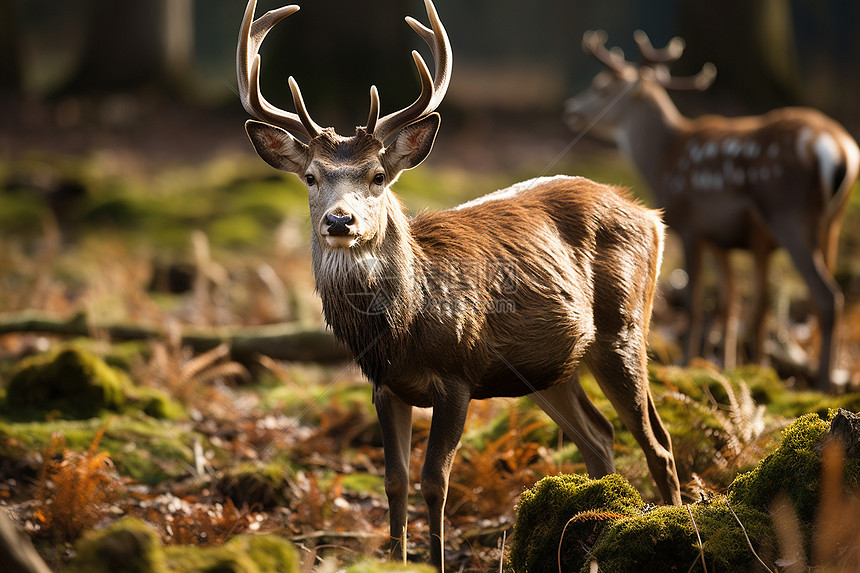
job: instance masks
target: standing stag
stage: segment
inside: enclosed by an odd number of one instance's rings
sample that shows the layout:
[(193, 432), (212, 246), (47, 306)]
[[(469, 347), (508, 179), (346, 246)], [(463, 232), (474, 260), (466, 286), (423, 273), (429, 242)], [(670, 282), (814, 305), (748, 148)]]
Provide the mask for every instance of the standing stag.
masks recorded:
[(814, 109), (784, 108), (756, 117), (728, 118), (714, 115), (693, 119), (682, 116), (671, 100), (666, 89), (706, 89), (715, 77), (715, 68), (708, 63), (697, 76), (686, 78), (671, 77), (667, 65), (680, 57), (685, 44), (677, 37), (661, 50), (655, 49), (641, 30), (634, 36), (644, 59), (641, 65), (628, 64), (620, 51), (606, 49), (604, 32), (585, 32), (582, 48), (603, 63), (606, 69), (595, 77), (590, 89), (566, 102), (565, 118), (570, 128), (613, 140), (624, 154), (630, 157), (652, 189), (669, 225), (680, 237), (684, 247), (690, 324), (684, 359), (688, 360), (702, 350), (702, 254), (705, 247), (712, 248), (720, 265), (725, 311), (723, 318), (725, 365), (728, 369), (736, 364), (737, 334), (736, 296), (727, 254), (730, 249), (747, 249), (754, 256), (755, 284), (752, 318), (753, 360), (761, 361), (768, 301), (767, 282), (769, 255), (779, 246), (785, 248), (808, 287), (818, 315), (821, 338), (816, 387), (829, 390), (836, 351), (835, 338), (844, 298), (832, 275), (842, 215), (860, 166), (860, 153), (856, 142), (839, 124)]
[(591, 403), (580, 386), (576, 370), (581, 361), (587, 364), (622, 420), (643, 448), (652, 475), (666, 503), (680, 504), (681, 498), (670, 439), (655, 409), (646, 374), (646, 340), (665, 231), (657, 213), (630, 201), (619, 190), (580, 178), (558, 176), (527, 181), (451, 209), (408, 218), (390, 187), (401, 171), (417, 166), (430, 152), (441, 118), (434, 112), (444, 97), (451, 75), (451, 46), (431, 0), (425, 0), (431, 29), (408, 17), (406, 22), (427, 42), (435, 59), (435, 78), (417, 52), (412, 53), (422, 83), (421, 96), (409, 107), (379, 118), (379, 96), (374, 86), (370, 91), (370, 117), (352, 136), (343, 137), (311, 120), (295, 80), (289, 79), (296, 114), (278, 109), (264, 99), (259, 90), (260, 44), (275, 23), (298, 10), (297, 6), (282, 7), (254, 20), (255, 0), (248, 2), (240, 34), (237, 63), (241, 99), (246, 110), (263, 122), (248, 120), (246, 130), (258, 154), (273, 167), (297, 174), (307, 185), (312, 226), (311, 245), (313, 269), (326, 320), (337, 337), (348, 345), (365, 375), (370, 379), (384, 443), (386, 492), (389, 500), (392, 555), (405, 559), (409, 455), (413, 406), (434, 408), (420, 490), (428, 506), (432, 564), (444, 568), (443, 514), (451, 468), (471, 399), (530, 395), (579, 447), (591, 476), (613, 473), (613, 427)]

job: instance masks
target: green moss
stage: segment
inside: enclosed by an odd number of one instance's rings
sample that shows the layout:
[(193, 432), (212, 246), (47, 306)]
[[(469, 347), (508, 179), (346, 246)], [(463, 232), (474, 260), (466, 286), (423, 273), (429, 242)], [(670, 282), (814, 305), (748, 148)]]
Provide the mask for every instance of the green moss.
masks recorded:
[(50, 413), (52, 417), (82, 419), (101, 415), (139, 409), (151, 417), (178, 420), (187, 417), (184, 408), (162, 391), (151, 387), (136, 386), (122, 370), (111, 366), (105, 361), (79, 344), (66, 345), (47, 353), (27, 358), (19, 362), (12, 371), (6, 392), (5, 407), (8, 417), (16, 420), (41, 419)]
[(565, 543), (562, 549), (563, 570), (570, 571), (578, 569), (592, 543), (606, 522), (604, 517), (567, 523), (573, 516), (590, 511), (600, 512), (603, 516), (614, 515), (630, 516), (638, 514), (645, 505), (639, 494), (622, 476), (614, 474), (595, 480), (577, 474), (546, 477), (522, 494), (517, 510), (517, 517), (509, 558), (509, 566), (518, 573), (536, 573), (546, 571), (558, 571), (558, 548), (564, 527), (568, 525), (564, 535)]
[(55, 434), (63, 437), (67, 448), (81, 452), (89, 447), (98, 431), (104, 427), (105, 431), (99, 446), (108, 453), (120, 474), (150, 485), (155, 485), (170, 477), (182, 476), (193, 463), (192, 445), (195, 439), (204, 440), (180, 424), (156, 420), (140, 414), (114, 417), (107, 422), (97, 418), (82, 420), (56, 420), (44, 422), (0, 423), (0, 456), (15, 460), (24, 459), (28, 452), (46, 449)]
[(57, 411), (65, 417), (82, 418), (96, 416), (105, 411), (121, 411), (125, 404), (124, 385), (128, 384), (119, 372), (110, 367), (98, 357), (74, 346), (67, 346), (52, 352), (27, 358), (17, 366), (9, 381), (6, 401), (9, 408), (41, 412)]
[(244, 464), (232, 470), (227, 472), (213, 483), (213, 487), (225, 498), (230, 498), (237, 507), (246, 506), (260, 508), (269, 508), (279, 505), (288, 505), (288, 498), (285, 492), (289, 486), (287, 479), (295, 474), (290, 466), (273, 461), (265, 464), (258, 462), (252, 465)]
[(126, 517), (106, 529), (87, 533), (77, 544), (77, 555), (68, 568), (69, 573), (167, 573), (166, 559), (157, 533), (138, 519)]
[(821, 468), (821, 460), (814, 448), (829, 431), (830, 422), (821, 418), (816, 414), (807, 414), (799, 418), (783, 431), (783, 440), (776, 450), (761, 461), (754, 470), (738, 476), (730, 485), (729, 494), (732, 503), (743, 504), (757, 508), (767, 508), (776, 496), (782, 493), (788, 495), (800, 519), (809, 523), (813, 520), (818, 499), (819, 489), (818, 485)]
[(163, 548), (156, 532), (135, 518), (124, 518), (104, 530), (89, 532), (77, 545), (78, 554), (68, 567), (70, 573), (250, 573), (299, 573), (298, 558), (294, 547), (288, 540), (274, 535), (238, 535), (219, 546), (202, 548), (197, 546), (175, 546)]
[(721, 497), (712, 503), (680, 507), (670, 506), (659, 507), (643, 515), (615, 519), (606, 525), (592, 549), (591, 555), (582, 566), (582, 571), (588, 571), (590, 560), (595, 559), (603, 573), (623, 573), (631, 571), (702, 571), (700, 551), (698, 541), (700, 536), (708, 571), (749, 571), (757, 565), (757, 560), (746, 540), (744, 529), (752, 540), (756, 553), (767, 562), (772, 562), (777, 552), (777, 543), (770, 526), (770, 520), (765, 514), (745, 506), (732, 506), (743, 526), (743, 530), (727, 505), (725, 498)]
[(342, 485), (345, 490), (354, 494), (362, 495), (372, 493), (381, 496), (385, 495), (384, 480), (382, 476), (357, 471), (343, 475)]
[(187, 418), (187, 413), (184, 407), (178, 402), (172, 399), (164, 392), (155, 388), (143, 386), (135, 386), (127, 389), (129, 405), (142, 411), (149, 416), (159, 419), (180, 420)]
[(742, 523), (741, 527), (730, 510), (726, 497), (720, 497), (711, 503), (680, 507), (664, 506), (643, 513), (644, 505), (639, 495), (625, 479), (616, 474), (596, 480), (577, 475), (564, 475), (545, 478), (523, 494), (519, 504), (507, 569), (519, 573), (554, 573), (559, 570), (559, 551), (562, 571), (589, 571), (591, 561), (596, 560), (604, 573), (625, 573), (631, 571), (701, 571), (701, 565), (695, 565), (700, 558), (696, 529), (701, 537), (708, 570), (728, 571), (750, 570), (756, 560), (746, 541), (744, 528), (753, 541), (756, 552), (768, 562), (777, 554), (777, 544), (767, 516), (756, 509), (733, 504), (732, 508)]
[[(741, 503), (758, 508), (767, 508), (778, 495), (783, 494), (788, 496), (800, 520), (809, 526), (813, 523), (820, 494), (820, 475), (822, 468), (820, 449), (823, 440), (829, 432), (831, 421), (835, 411), (831, 411), (826, 420), (815, 414), (808, 414), (800, 417), (783, 431), (783, 440), (776, 450), (761, 461), (755, 469), (736, 477), (728, 491), (733, 503)], [(843, 477), (846, 488), (854, 491), (860, 484), (860, 460), (850, 458), (844, 462)]]
[(288, 540), (274, 535), (240, 535), (232, 538), (226, 543), (220, 546), (203, 548), (196, 546), (173, 546), (165, 548), (166, 562), (170, 571), (177, 573), (298, 573), (299, 569), (298, 558), (294, 547)]
[(423, 565), (407, 563), (366, 561), (362, 561), (350, 566), (345, 573), (434, 573), (436, 569), (427, 565)]

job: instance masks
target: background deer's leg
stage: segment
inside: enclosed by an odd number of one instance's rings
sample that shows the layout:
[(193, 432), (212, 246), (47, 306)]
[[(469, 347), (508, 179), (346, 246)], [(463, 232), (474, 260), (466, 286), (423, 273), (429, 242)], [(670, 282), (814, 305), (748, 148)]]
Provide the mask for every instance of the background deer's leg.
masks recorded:
[(425, 460), (421, 477), (421, 491), (427, 505), (429, 514), (431, 563), (444, 572), (444, 510), (447, 494), (450, 473), (456, 451), (463, 429), (470, 399), (468, 388), (454, 383), (448, 383), (434, 398), (433, 413)]
[(530, 395), (533, 401), (546, 412), (577, 446), (585, 462), (590, 477), (596, 478), (615, 472), (613, 452), (614, 430), (611, 424), (589, 399), (580, 385), (578, 374), (575, 372), (568, 382), (558, 384)]
[(752, 246), (754, 272), (753, 299), (751, 317), (751, 333), (752, 333), (750, 358), (753, 363), (760, 364), (765, 364), (764, 345), (768, 334), (767, 321), (769, 302), (769, 262), (773, 247), (770, 240), (762, 236), (757, 236), (753, 239)]
[(723, 337), (723, 369), (732, 369), (736, 367), (737, 363), (738, 333), (739, 327), (739, 299), (737, 293), (736, 284), (730, 262), (730, 253), (724, 249), (714, 247), (712, 251), (719, 266), (720, 284), (719, 290), (720, 296), (720, 310), (721, 326)]
[(644, 334), (636, 330), (624, 330), (615, 337), (607, 338), (599, 336), (588, 356), (587, 363), (604, 393), (610, 401), (627, 429), (631, 432), (645, 453), (649, 470), (666, 504), (681, 505), (680, 486), (672, 450), (671, 439), (658, 415), (650, 390), (647, 373)]
[(687, 307), (688, 319), (687, 337), (684, 352), (684, 363), (688, 365), (693, 358), (701, 355), (703, 344), (703, 295), (702, 272), (702, 244), (693, 237), (682, 237), (684, 252), (685, 268), (688, 275), (688, 280), (685, 290), (685, 302)]
[(824, 250), (817, 245), (817, 229), (810, 229), (807, 221), (783, 221), (772, 229), (777, 241), (788, 251), (797, 270), (806, 282), (817, 311), (821, 333), (821, 345), (819, 359), (819, 366), (815, 386), (822, 391), (829, 391), (831, 382), (833, 365), (836, 352), (835, 339), (836, 331), (842, 311), (844, 297), (838, 285), (827, 267)]
[(820, 243), (825, 255), (825, 261), (828, 269), (832, 272), (834, 271), (838, 254), (839, 240), (843, 219), (842, 219), (846, 203), (832, 216), (832, 218), (822, 226)]
[(412, 426), (412, 407), (401, 400), (385, 387), (378, 387), (375, 392), (374, 400), (382, 433), (385, 464), (385, 488), (389, 503), (390, 537), (391, 537), (390, 558), (406, 561), (406, 540), (407, 502), (409, 486), (409, 466)]

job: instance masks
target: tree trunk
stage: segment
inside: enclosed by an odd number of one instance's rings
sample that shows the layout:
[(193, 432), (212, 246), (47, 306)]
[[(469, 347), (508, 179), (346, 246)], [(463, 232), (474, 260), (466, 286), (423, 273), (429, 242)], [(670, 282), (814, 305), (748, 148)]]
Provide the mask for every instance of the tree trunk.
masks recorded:
[(16, 16), (15, 0), (0, 0), (0, 92), (7, 91), (18, 93), (22, 88), (22, 74), (19, 49), (18, 50), (19, 40), (17, 30), (17, 26), (20, 21)]
[(706, 61), (714, 62), (718, 71), (717, 82), (712, 89), (718, 93), (739, 95), (749, 110), (759, 112), (776, 107), (804, 103), (802, 93), (789, 0), (725, 0), (721, 2), (679, 2), (679, 23), (682, 35), (687, 42), (687, 49), (683, 60), (689, 71), (697, 69)]
[(92, 0), (88, 18), (87, 39), (75, 70), (67, 83), (59, 91), (60, 95), (112, 92), (138, 89), (143, 87), (174, 88), (176, 79), (181, 80), (190, 70), (193, 47), (192, 0)]

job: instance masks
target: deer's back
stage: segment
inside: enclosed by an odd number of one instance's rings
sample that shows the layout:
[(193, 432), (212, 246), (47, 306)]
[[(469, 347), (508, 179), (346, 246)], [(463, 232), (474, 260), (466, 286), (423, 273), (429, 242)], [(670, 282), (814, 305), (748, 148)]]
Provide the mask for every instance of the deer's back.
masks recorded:
[(446, 211), (423, 213), (412, 220), (411, 229), (423, 269), (424, 313), (411, 340), (422, 340), (422, 346), (406, 352), (411, 365), (429, 374), (425, 378), (454, 376), (470, 378), (474, 398), (523, 395), (567, 379), (597, 336), (612, 336), (632, 323), (647, 325), (662, 246), (663, 227), (656, 213), (627, 198), (622, 191), (581, 178), (555, 177), (527, 181)]

